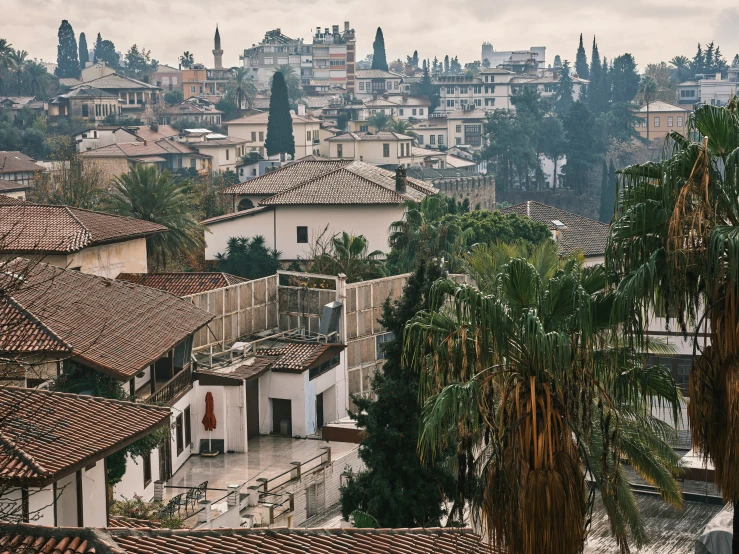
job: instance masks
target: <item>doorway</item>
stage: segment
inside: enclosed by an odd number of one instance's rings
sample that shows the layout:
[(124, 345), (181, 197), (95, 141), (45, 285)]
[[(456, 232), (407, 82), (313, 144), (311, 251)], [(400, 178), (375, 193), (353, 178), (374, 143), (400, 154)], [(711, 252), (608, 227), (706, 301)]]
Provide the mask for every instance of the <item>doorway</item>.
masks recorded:
[(292, 436), (291, 400), (281, 399), (271, 399), (272, 405), (273, 417), (272, 432), (285, 436)]
[(316, 433), (320, 432), (324, 424), (324, 402), (323, 393), (319, 393), (316, 398), (316, 420), (317, 424)]
[(247, 440), (251, 439), (259, 435), (259, 403), (258, 380), (259, 379), (255, 378), (245, 383), (246, 408), (247, 416)]

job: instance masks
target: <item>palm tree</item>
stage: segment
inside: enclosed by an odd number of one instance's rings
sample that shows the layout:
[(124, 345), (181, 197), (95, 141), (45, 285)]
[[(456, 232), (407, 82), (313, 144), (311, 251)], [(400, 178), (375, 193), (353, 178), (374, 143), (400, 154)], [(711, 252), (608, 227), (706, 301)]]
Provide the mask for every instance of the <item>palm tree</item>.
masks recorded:
[(8, 57), (11, 71), (15, 72), (17, 83), (17, 94), (21, 96), (22, 74), (23, 70), (28, 53), (26, 50), (12, 50)]
[(650, 128), (649, 121), (649, 107), (658, 89), (657, 84), (651, 76), (644, 76), (641, 80), (639, 84), (638, 92), (643, 98), (647, 108), (646, 114), (647, 130), (647, 140), (649, 140), (649, 132)]
[(304, 95), (304, 93), (299, 75), (297, 74), (296, 69), (288, 64), (279, 65), (275, 71), (283, 74), (287, 86), (289, 102), (292, 108), (296, 108), (298, 102)]
[(244, 110), (250, 108), (256, 95), (257, 91), (253, 78), (249, 74), (247, 69), (243, 67), (239, 67), (231, 71), (231, 77), (226, 86), (226, 98), (240, 110)]
[(678, 83), (683, 81), (689, 75), (690, 69), (690, 60), (685, 56), (675, 56), (669, 61), (673, 74), (673, 80)]
[(280, 252), (276, 250), (267, 248), (265, 239), (260, 234), (251, 238), (239, 237), (232, 237), (228, 240), (226, 252), (217, 254), (218, 266), (221, 271), (249, 279), (256, 279), (275, 274), (280, 266)]
[(373, 128), (374, 128), (375, 132), (386, 131), (391, 122), (391, 117), (383, 111), (377, 111), (368, 117), (368, 125)]
[(23, 77), (25, 88), (29, 94), (41, 99), (46, 97), (51, 83), (51, 77), (44, 66), (35, 62), (26, 62), (23, 73)]
[(629, 538), (639, 546), (647, 540), (638, 508), (621, 466), (626, 458), (643, 477), (658, 487), (664, 499), (675, 505), (682, 504), (682, 494), (671, 472), (679, 466), (679, 458), (665, 441), (675, 431), (651, 415), (652, 401), (660, 401), (678, 411), (680, 395), (668, 367), (645, 367), (644, 360), (620, 343), (611, 318), (612, 293), (605, 291), (606, 279), (602, 267), (584, 268), (574, 259), (558, 261), (553, 243), (524, 255), (523, 246), (490, 247), (485, 265), (496, 273), (486, 276), (480, 289), (440, 280), (433, 290), (439, 309), (420, 313), (406, 325), (404, 359), (421, 373), (419, 393), (425, 401), (419, 436), (419, 453), (429, 463), (438, 454), (456, 447), (459, 482), (469, 484), (454, 502), (452, 517), (462, 523), (467, 506), (495, 543), (511, 554), (576, 554), (585, 540), (587, 515), (593, 503), (585, 477), (594, 480), (608, 512), (612, 529), (622, 550), (627, 550)]
[(194, 55), (188, 51), (185, 51), (179, 58), (180, 63), (183, 68), (191, 68), (194, 63)]
[(464, 234), (454, 219), (444, 220), (448, 207), (446, 200), (440, 196), (430, 196), (423, 199), (420, 204), (407, 200), (403, 219), (392, 223), (390, 227), (389, 243), (391, 250), (387, 264), (400, 273), (412, 271), (420, 258), (438, 258), (449, 263), (454, 261), (464, 241)]
[(168, 228), (168, 232), (155, 234), (147, 239), (147, 248), (152, 257), (152, 264), (155, 271), (165, 269), (168, 261), (175, 260), (194, 251), (204, 248), (204, 229), (194, 216), (197, 199), (189, 192), (189, 183), (176, 180), (166, 171), (160, 173), (152, 166), (139, 165), (126, 174), (113, 178), (112, 189), (107, 199), (107, 205), (111, 212), (159, 224)]
[(413, 129), (412, 123), (406, 120), (402, 120), (398, 119), (391, 122), (388, 130), (417, 139), (418, 136)]
[(0, 39), (0, 81), (2, 78), (2, 70), (5, 69), (5, 70), (9, 69), (10, 61), (9, 56), (13, 51), (12, 44), (8, 43), (6, 39)]
[(356, 236), (343, 232), (331, 238), (330, 250), (317, 256), (311, 263), (311, 272), (332, 275), (345, 274), (349, 283), (378, 278), (386, 276), (383, 261), (383, 253), (379, 250), (368, 252), (368, 240), (362, 235)]
[[(606, 257), (606, 266), (619, 277), (617, 309), (622, 313), (640, 310), (646, 320), (624, 330), (629, 336), (643, 343), (650, 313), (669, 313), (685, 335), (692, 337), (695, 354), (690, 376), (688, 410), (693, 444), (715, 466), (715, 480), (726, 500), (734, 503), (734, 536), (739, 538), (739, 451), (736, 447), (739, 442), (739, 342), (737, 338), (739, 315), (735, 302), (739, 291), (739, 154), (739, 119), (733, 99), (728, 107), (701, 106), (689, 117), (686, 136), (698, 138), (698, 143), (674, 132), (668, 136), (665, 150), (667, 154), (661, 162), (631, 166), (619, 172), (619, 204), (612, 227)], [(710, 347), (705, 339), (698, 340), (699, 332), (708, 334)], [(739, 540), (734, 540), (732, 552), (739, 553)]]

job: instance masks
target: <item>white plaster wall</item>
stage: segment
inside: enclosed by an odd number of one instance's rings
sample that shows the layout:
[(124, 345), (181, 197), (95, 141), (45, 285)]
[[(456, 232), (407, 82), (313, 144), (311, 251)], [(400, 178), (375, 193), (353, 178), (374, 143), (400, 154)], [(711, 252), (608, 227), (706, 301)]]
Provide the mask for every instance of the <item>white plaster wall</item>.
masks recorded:
[(114, 488), (114, 500), (122, 500), (124, 497), (129, 499), (136, 495), (142, 496), (144, 500), (149, 501), (153, 498), (154, 492), (154, 482), (159, 479), (159, 449), (153, 449), (151, 453), (151, 483), (145, 487), (144, 482), (143, 463), (142, 458), (138, 457), (134, 459), (128, 454), (126, 464), (126, 471), (121, 480)]
[[(172, 475), (182, 466), (189, 457), (191, 453), (191, 447), (185, 443), (182, 454), (177, 455), (176, 433), (175, 422), (178, 415), (183, 414), (183, 442), (184, 440), (184, 411), (189, 405), (191, 409), (191, 426), (192, 436), (194, 444), (193, 448), (197, 450), (197, 444), (195, 440), (196, 433), (195, 432), (196, 427), (195, 422), (202, 420), (205, 407), (204, 394), (203, 395), (200, 419), (197, 419), (194, 414), (195, 407), (200, 403), (196, 401), (195, 388), (193, 388), (181, 398), (172, 406), (171, 427), (171, 442), (170, 446), (171, 450), (172, 470)], [(225, 412), (225, 407), (222, 398), (217, 397), (214, 391), (214, 406), (216, 415), (217, 427), (220, 425), (221, 433)], [(215, 438), (215, 434), (220, 431), (217, 430), (213, 432)]]
[(57, 504), (57, 525), (60, 527), (76, 527), (78, 524), (77, 516), (76, 473), (70, 475), (61, 479), (57, 483), (57, 493), (58, 497)]
[(125, 272), (136, 273), (147, 273), (147, 251), (145, 237), (132, 240), (90, 247), (78, 252), (68, 255), (65, 263), (66, 267), (74, 268), (81, 267), (80, 272), (114, 279), (121, 273)]
[(275, 217), (272, 209), (252, 215), (224, 221), (208, 225), (210, 233), (205, 232), (205, 258), (213, 261), (218, 253), (225, 253), (228, 239), (232, 237), (252, 237), (258, 235), (264, 236), (266, 240), (266, 247), (274, 248), (274, 235)]
[[(309, 433), (306, 418), (306, 397), (308, 393), (308, 371), (302, 374), (280, 373), (269, 371), (260, 377), (259, 391), (260, 395), (260, 434), (267, 434), (272, 433), (272, 408), (270, 399), (274, 398), (281, 399), (287, 399), (291, 401), (292, 422), (292, 436), (305, 436)], [(315, 427), (315, 416), (313, 416), (313, 427)], [(315, 404), (315, 392), (313, 392), (313, 401)]]
[(336, 391), (336, 386), (334, 385), (323, 391), (323, 417), (324, 423), (335, 421), (338, 419), (337, 414), (337, 407), (336, 402), (337, 398)]
[(29, 489), (29, 518), (31, 523), (48, 526), (54, 526), (54, 494), (52, 485), (42, 489), (34, 488)]
[(226, 399), (227, 419), (223, 421), (226, 428), (226, 439), (227, 451), (242, 452), (247, 452), (247, 436), (245, 391), (243, 386), (232, 386), (230, 387), (223, 387)]
[(85, 527), (105, 527), (107, 524), (105, 475), (104, 466), (104, 460), (99, 460), (91, 470), (82, 470), (83, 522)]

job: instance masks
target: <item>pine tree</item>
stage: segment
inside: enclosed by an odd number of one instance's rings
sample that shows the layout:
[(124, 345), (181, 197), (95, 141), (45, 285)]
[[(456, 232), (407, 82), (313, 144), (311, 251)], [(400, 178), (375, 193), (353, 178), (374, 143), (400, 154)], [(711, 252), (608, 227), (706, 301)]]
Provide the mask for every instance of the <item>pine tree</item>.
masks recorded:
[(89, 58), (88, 46), (87, 43), (85, 34), (84, 32), (80, 34), (79, 41), (79, 56), (80, 70), (85, 69), (87, 62), (88, 64)]
[(419, 56), (417, 50), (415, 50), (412, 57), (412, 64), (414, 67), (418, 67), (419, 61)]
[(295, 152), (295, 144), (293, 132), (292, 119), (290, 111), (287, 86), (282, 72), (275, 72), (273, 76), (269, 108), (266, 140), (265, 147), (268, 155), (288, 154), (294, 158)]
[(597, 116), (603, 111), (601, 106), (602, 96), (602, 67), (598, 49), (595, 37), (594, 36), (591, 56), (590, 77), (590, 83), (588, 93), (588, 106), (591, 112)]
[(612, 69), (609, 65), (607, 58), (604, 56), (603, 58), (601, 84), (601, 107), (603, 111), (607, 111), (612, 98)]
[(640, 77), (636, 67), (636, 63), (633, 56), (627, 53), (615, 58), (612, 68), (612, 98), (614, 103), (624, 102), (625, 103), (631, 102), (635, 97), (638, 91)]
[(406, 324), (418, 311), (432, 309), (429, 291), (434, 281), (441, 277), (439, 267), (423, 262), (409, 278), (400, 300), (394, 304), (386, 303), (383, 308), (382, 325), (395, 336), (383, 346), (385, 360), (382, 371), (375, 374), (373, 385), (376, 400), (357, 398), (357, 425), (366, 431), (360, 449), (360, 456), (366, 467), (362, 472), (350, 476), (346, 485), (341, 488), (342, 513), (346, 519), (357, 509), (374, 517), (382, 528), (401, 528), (440, 525), (444, 496), (454, 494), (455, 477), (437, 461), (436, 466), (428, 467), (420, 462), (417, 451), (417, 441), (421, 411), (419, 403), (419, 374), (402, 363), (403, 333)]
[(375, 39), (373, 43), (373, 56), (372, 69), (377, 69), (385, 71), (388, 71), (388, 65), (386, 55), (384, 39), (382, 29), (378, 26)]
[(573, 102), (573, 98), (574, 94), (573, 89), (573, 82), (570, 73), (569, 63), (566, 59), (562, 65), (558, 86), (557, 93), (554, 105), (554, 109), (561, 117), (567, 114)]
[(614, 213), (614, 209), (616, 198), (615, 170), (612, 159), (609, 167), (604, 158), (602, 170), (603, 173), (602, 178), (599, 220), (603, 223), (610, 223), (612, 217)]
[(57, 67), (55, 71), (55, 75), (60, 78), (79, 78), (80, 74), (80, 65), (79, 61), (77, 43), (73, 29), (67, 20), (63, 20), (58, 31), (58, 38), (59, 42), (58, 46)]
[(579, 48), (578, 46), (575, 64), (575, 71), (579, 78), (583, 79), (588, 80), (590, 75), (587, 58), (584, 47), (582, 33), (580, 36)]
[(94, 48), (93, 57), (93, 63), (98, 63), (98, 61), (100, 61), (99, 57), (102, 50), (102, 38), (100, 33), (98, 33), (97, 36)]
[(447, 54), (444, 59), (444, 73), (447, 74), (449, 73), (450, 69), (450, 62), (449, 57)]
[(431, 100), (431, 105), (429, 109), (429, 115), (433, 113), (439, 104), (439, 98), (430, 75), (428, 65), (425, 65), (424, 70), (423, 77), (419, 87), (419, 91), (423, 96), (427, 96)]

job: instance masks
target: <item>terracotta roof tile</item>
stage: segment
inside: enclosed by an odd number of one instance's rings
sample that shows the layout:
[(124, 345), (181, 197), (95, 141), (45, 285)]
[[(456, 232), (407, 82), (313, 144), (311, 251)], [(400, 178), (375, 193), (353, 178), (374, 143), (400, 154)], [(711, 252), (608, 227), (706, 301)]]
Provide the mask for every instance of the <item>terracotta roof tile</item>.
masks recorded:
[(0, 352), (16, 352), (21, 350), (25, 353), (31, 352), (42, 353), (67, 353), (73, 349), (31, 314), (21, 309), (17, 304), (7, 297), (0, 297)]
[(1, 194), (0, 195), (0, 206), (16, 206), (26, 204), (27, 202), (23, 200), (16, 198), (11, 197)]
[(75, 471), (80, 467), (97, 461), (167, 423), (171, 413), (169, 408), (114, 400), (98, 397), (3, 386), (0, 390), (0, 418), (4, 422), (0, 435), (0, 481), (33, 484), (43, 486)]
[(127, 554), (115, 544), (113, 537), (103, 530), (85, 529), (55, 528), (43, 526), (26, 524), (0, 524), (0, 553), (5, 554)]
[[(594, 220), (577, 214), (533, 201), (529, 201), (502, 209), (503, 214), (512, 213), (528, 217), (533, 220), (547, 225), (550, 229), (559, 233), (558, 246), (560, 254), (566, 255), (581, 251), (586, 256), (600, 256), (604, 254), (609, 230), (609, 225)], [(555, 220), (563, 223), (564, 227), (558, 226), (554, 223)]]
[(123, 273), (118, 275), (117, 279), (122, 280), (165, 291), (180, 297), (217, 289), (248, 281), (249, 280), (226, 273), (212, 272), (208, 273), (159, 273), (155, 274), (131, 273)]
[(270, 348), (260, 349), (255, 351), (256, 357), (265, 357), (274, 358), (270, 369), (285, 370), (303, 371), (308, 368), (318, 360), (321, 355), (331, 350), (343, 350), (343, 345), (337, 344), (315, 343), (298, 343), (288, 342), (281, 345)]
[(342, 160), (320, 161), (308, 160), (310, 161), (301, 161), (283, 166), (262, 176), (228, 187), (221, 192), (224, 194), (236, 194), (269, 195), (275, 194), (349, 164), (351, 162)]
[(136, 529), (149, 528), (154, 529), (161, 528), (161, 524), (157, 521), (119, 516), (113, 516), (112, 514), (109, 518), (108, 528), (117, 529)]
[(0, 193), (4, 192), (13, 191), (18, 191), (30, 189), (32, 185), (22, 183), (22, 182), (11, 181), (4, 179), (0, 179)]
[(154, 233), (166, 231), (166, 227), (154, 223), (116, 215), (63, 206), (40, 205), (25, 203), (18, 205), (7, 205), (0, 202), (0, 236), (4, 237), (2, 251), (7, 252), (75, 252), (87, 247), (103, 243), (146, 236)]
[[(123, 281), (108, 279), (41, 263), (30, 262), (19, 258), (3, 267), (5, 274), (0, 273), (0, 290), (15, 274), (23, 277), (23, 286), (5, 286), (11, 303), (30, 316), (56, 337), (72, 347), (72, 358), (126, 381), (209, 322), (214, 316), (198, 308), (188, 301), (158, 290)], [(18, 354), (37, 352), (46, 339), (39, 331), (20, 343), (16, 341), (9, 353)], [(9, 319), (18, 315), (6, 315)]]

